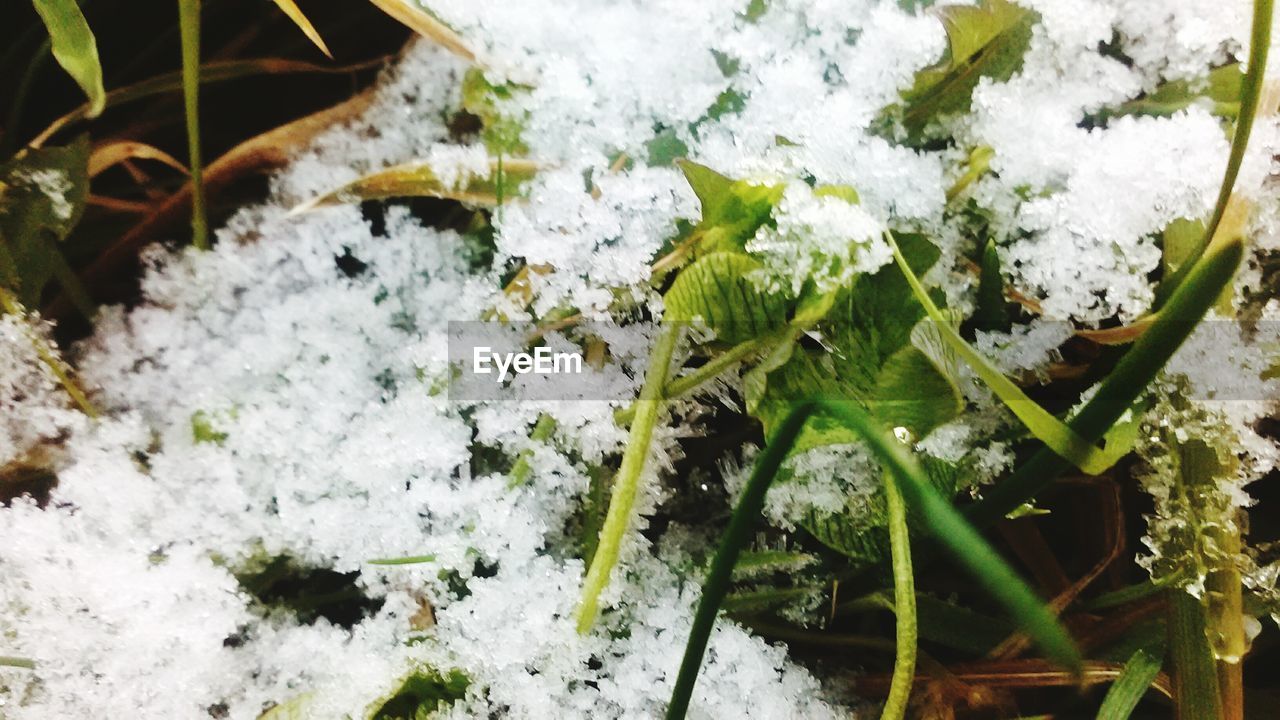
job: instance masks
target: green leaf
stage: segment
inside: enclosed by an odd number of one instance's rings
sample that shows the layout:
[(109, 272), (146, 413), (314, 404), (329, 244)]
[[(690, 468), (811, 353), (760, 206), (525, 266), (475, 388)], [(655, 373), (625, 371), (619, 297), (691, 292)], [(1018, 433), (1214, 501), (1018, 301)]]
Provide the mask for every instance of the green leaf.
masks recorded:
[(190, 421), (194, 443), (206, 443), (218, 445), (222, 445), (229, 436), (225, 431), (219, 430), (210, 414), (203, 410), (199, 410), (192, 414)]
[(508, 200), (520, 197), (525, 183), (534, 177), (540, 167), (528, 160), (495, 158), (490, 160), (487, 173), (470, 176), (451, 184), (444, 183), (429, 163), (421, 162), (403, 164), (372, 173), (296, 207), (290, 212), (297, 213), (345, 203), (413, 197), (432, 197), (454, 200), (473, 206), (494, 207)]
[(874, 416), (893, 427), (905, 427), (916, 437), (923, 437), (937, 427), (955, 418), (963, 408), (963, 400), (957, 387), (924, 352), (912, 345), (900, 349), (887, 360), (879, 373), (868, 406)]
[(812, 596), (819, 588), (810, 586), (788, 588), (766, 587), (735, 591), (725, 598), (723, 608), (725, 612), (740, 616), (760, 614)]
[(1037, 18), (1036, 13), (1006, 0), (982, 0), (978, 5), (944, 5), (935, 10), (945, 29), (948, 40), (947, 50), (941, 61), (917, 73), (913, 87), (902, 94), (903, 104), (889, 112), (898, 114), (908, 134), (908, 144), (919, 144), (928, 123), (943, 116), (968, 111), (973, 91), (982, 77), (1004, 82), (1021, 68), (1023, 56), (1029, 43), (1032, 27)]
[(698, 253), (726, 251), (745, 252), (745, 243), (754, 236), (760, 227), (771, 221), (771, 213), (785, 190), (782, 184), (758, 184), (742, 180), (734, 181), (704, 166), (685, 160), (678, 164), (701, 203), (702, 219), (694, 229), (692, 238), (696, 239)]
[(674, 129), (666, 128), (659, 132), (646, 144), (647, 156), (646, 163), (652, 167), (669, 167), (688, 154), (688, 147), (678, 136)]
[(787, 324), (788, 301), (781, 295), (760, 290), (749, 276), (761, 268), (761, 263), (744, 254), (727, 252), (715, 252), (703, 256), (681, 271), (664, 297), (665, 308), (664, 319), (669, 322), (690, 322), (700, 319), (716, 333), (718, 340), (732, 344), (749, 340), (778, 330)]
[(464, 110), (479, 118), (482, 124), (481, 138), (487, 148), (495, 155), (525, 155), (528, 149), (522, 140), (523, 126), (526, 114), (512, 115), (510, 100), (531, 90), (529, 86), (513, 83), (493, 84), (487, 78), (483, 70), (479, 68), (471, 68), (464, 75), (462, 86), (462, 106)]
[(64, 69), (82, 89), (89, 100), (88, 117), (97, 117), (105, 107), (105, 93), (96, 40), (76, 0), (33, 0), (33, 4), (49, 32), (53, 56)]
[(993, 240), (989, 239), (983, 249), (979, 287), (977, 295), (977, 306), (974, 313), (974, 324), (977, 329), (987, 331), (997, 331), (1008, 332), (1011, 323), (1006, 306), (1003, 280), (997, 248)]
[(764, 550), (743, 552), (735, 565), (734, 572), (735, 579), (757, 578), (766, 575), (779, 572), (792, 573), (808, 566), (816, 562), (816, 558), (810, 554), (792, 551), (776, 550)]
[(1117, 109), (1102, 112), (1103, 117), (1130, 115), (1140, 115), (1166, 117), (1204, 100), (1211, 102), (1211, 112), (1222, 117), (1234, 118), (1239, 111), (1243, 82), (1245, 76), (1241, 64), (1233, 63), (1210, 70), (1206, 80), (1197, 81), (1183, 80), (1166, 81), (1150, 93), (1122, 104)]
[(893, 248), (898, 265), (916, 297), (947, 343), (970, 367), (1037, 439), (1088, 474), (1099, 474), (1116, 462), (1124, 453), (1116, 454), (1114, 448), (1109, 452), (1098, 448), (1083, 438), (1067, 425), (1032, 400), (1015, 384), (988, 360), (970, 346), (950, 324), (924, 289), (891, 235), (885, 235)]
[(65, 147), (29, 149), (0, 166), (0, 282), (11, 290), (26, 307), (38, 307), (44, 287), (54, 276), (62, 261), (56, 244), (66, 239), (82, 216), (88, 192), (88, 168), (89, 144), (86, 137), (80, 137)]
[(1130, 658), (1122, 670), (1120, 675), (1111, 686), (1098, 712), (1097, 720), (1127, 720), (1160, 671), (1162, 664), (1162, 658), (1140, 648)]
[(451, 669), (446, 674), (430, 668), (424, 668), (410, 674), (401, 683), (399, 687), (387, 697), (376, 702), (367, 717), (371, 720), (417, 720), (425, 718), (465, 697), (470, 683), (468, 676), (459, 670)]

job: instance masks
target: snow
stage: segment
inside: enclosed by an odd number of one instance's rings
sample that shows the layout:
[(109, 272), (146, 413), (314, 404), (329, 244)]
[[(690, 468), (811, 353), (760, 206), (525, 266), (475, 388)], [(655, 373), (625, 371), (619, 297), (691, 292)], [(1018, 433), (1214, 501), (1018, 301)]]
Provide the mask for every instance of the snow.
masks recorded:
[[(280, 703), (298, 703), (310, 718), (360, 717), (414, 668), (458, 669), (471, 680), (466, 696), (444, 712), (448, 717), (637, 718), (660, 715), (670, 692), (699, 591), (692, 561), (674, 542), (645, 538), (648, 516), (670, 499), (678, 436), (698, 432), (707, 397), (682, 398), (657, 430), (638, 508), (596, 630), (579, 636), (572, 620), (584, 573), (575, 527), (594, 472), (613, 467), (627, 437), (605, 401), (469, 402), (449, 397), (449, 322), (479, 322), (489, 309), (525, 321), (574, 307), (586, 320), (623, 321), (662, 313), (650, 268), (683, 221), (697, 222), (699, 204), (677, 168), (647, 165), (649, 140), (669, 130), (691, 158), (731, 177), (787, 185), (780, 208), (747, 248), (765, 262), (765, 281), (796, 294), (807, 279), (830, 291), (891, 263), (882, 229), (924, 231), (941, 244), (942, 259), (928, 275), (957, 309), (971, 308), (975, 284), (964, 266), (977, 241), (945, 194), (971, 147), (992, 147), (992, 173), (972, 184), (963, 201), (990, 218), (1007, 281), (1040, 304), (1043, 319), (979, 337), (978, 346), (1005, 370), (1042, 372), (1074, 327), (1134, 319), (1151, 307), (1160, 231), (1174, 219), (1209, 213), (1229, 148), (1220, 122), (1199, 106), (1165, 118), (1122, 118), (1091, 128), (1085, 117), (1172, 78), (1195, 77), (1243, 48), (1248, 3), (1035, 0), (1040, 17), (1022, 71), (1006, 82), (981, 82), (969, 113), (947, 121), (958, 147), (916, 151), (875, 134), (875, 119), (946, 46), (937, 18), (886, 1), (779, 0), (753, 21), (740, 0), (635, 2), (448, 0), (430, 6), (476, 50), (488, 81), (521, 84), (500, 111), (521, 119), (528, 156), (542, 167), (521, 201), (497, 210), (494, 263), (475, 267), (464, 234), (431, 226), (394, 204), (376, 224), (352, 204), (293, 214), (290, 209), (376, 169), (426, 159), (448, 187), (487, 171), (488, 151), (450, 135), (447, 118), (459, 109), (464, 62), (422, 41), (383, 77), (365, 114), (323, 135), (272, 182), (272, 198), (231, 218), (211, 251), (148, 249), (139, 306), (104, 309), (93, 335), (73, 351), (85, 385), (106, 416), (93, 422), (76, 412), (31, 347), (29, 323), (0, 317), (0, 466), (55, 446), (58, 482), (45, 505), (23, 497), (0, 511), (0, 655), (31, 658), (37, 669), (0, 668), (0, 714), (10, 717), (254, 718)], [(856, 702), (788, 658), (787, 651), (726, 620), (716, 625), (690, 717), (837, 717)], [(358, 577), (357, 586), (378, 608), (350, 626), (264, 610), (234, 577), (246, 565), (273, 556)], [(794, 478), (769, 494), (767, 519), (787, 529), (812, 510), (866, 512), (875, 504), (880, 472), (858, 447), (838, 445), (792, 459)], [(971, 464), (984, 483), (1012, 464), (1008, 415), (967, 378), (968, 413), (921, 441), (920, 451)], [(1276, 203), (1266, 191), (1277, 125), (1261, 121), (1240, 187), (1256, 204), (1260, 244), (1280, 248)], [(1213, 373), (1223, 341), (1203, 335), (1169, 368), (1210, 400), (1243, 393)], [(1273, 410), (1270, 400), (1210, 406), (1247, 444), (1249, 478), (1276, 464), (1274, 446), (1242, 428)], [(647, 350), (635, 333), (601, 325), (626, 388), (635, 393)], [(1257, 376), (1275, 337), (1229, 336), (1236, 377)], [(533, 267), (528, 304), (500, 295), (504, 271), (523, 262)], [(520, 488), (485, 463), (490, 454), (527, 457), (531, 472)], [(744, 99), (740, 110), (710, 119), (708, 110), (727, 89)], [(825, 184), (856, 188), (859, 204), (813, 192)], [(543, 414), (556, 420), (551, 438), (533, 442), (528, 433)], [(369, 559), (431, 555), (428, 563), (380, 566)], [(346, 254), (364, 264), (348, 276), (334, 262)], [(1115, 38), (1131, 65), (1098, 49)], [(415, 621), (425, 604), (435, 613), (433, 628)], [(1275, 585), (1274, 569), (1260, 568), (1254, 582)], [(192, 422), (207, 423), (214, 436), (197, 438)], [(731, 498), (745, 474), (727, 472)], [(726, 73), (713, 50), (737, 64)]]

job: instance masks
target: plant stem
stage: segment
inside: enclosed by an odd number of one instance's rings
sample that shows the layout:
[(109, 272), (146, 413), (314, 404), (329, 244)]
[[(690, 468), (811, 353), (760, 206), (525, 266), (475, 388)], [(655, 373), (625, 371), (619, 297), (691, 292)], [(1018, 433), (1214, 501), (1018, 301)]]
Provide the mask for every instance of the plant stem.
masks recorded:
[(10, 656), (0, 656), (0, 667), (11, 667), (29, 669), (33, 670), (36, 666), (35, 662), (29, 659), (25, 658)]
[(1220, 720), (1219, 690), (1214, 658), (1205, 633), (1205, 612), (1201, 602), (1179, 587), (1168, 590), (1168, 628), (1170, 653), (1173, 667), (1174, 693), (1178, 720)]
[(994, 149), (988, 146), (979, 146), (970, 153), (967, 169), (946, 192), (945, 197), (947, 203), (949, 204), (974, 182), (989, 170), (990, 162), (994, 155)]
[[(688, 374), (676, 378), (667, 383), (663, 391), (663, 398), (668, 399), (678, 397), (713, 379), (741, 360), (765, 348), (777, 338), (773, 335), (755, 338), (738, 343)], [(620, 409), (615, 414), (615, 421), (620, 424), (627, 424), (635, 417), (636, 404)]]
[[(26, 333), (39, 359), (50, 371), (72, 399), (86, 415), (92, 418), (99, 417), (99, 412), (71, 377), (66, 366), (46, 344), (33, 328), (28, 327)], [(4, 287), (0, 286), (0, 306), (6, 314), (10, 314), (23, 320), (26, 316), (23, 308), (14, 296)]]
[(884, 478), (894, 583), (895, 629), (896, 651), (894, 668), (889, 693), (881, 715), (881, 720), (901, 720), (905, 717), (915, 674), (917, 644), (918, 640), (914, 580), (905, 505), (901, 494), (891, 474), (886, 472)]
[(200, 27), (201, 0), (178, 0), (181, 41), (183, 89), (189, 157), (189, 166), (192, 189), (192, 209), (191, 226), (194, 246), (199, 249), (207, 249), (209, 245), (205, 203), (199, 122)]
[(1223, 720), (1244, 720), (1243, 660), (1248, 648), (1243, 621), (1243, 590), (1242, 579), (1234, 560), (1242, 551), (1238, 519), (1236, 528), (1221, 527), (1217, 537), (1219, 549), (1227, 559), (1211, 572), (1206, 580), (1206, 590), (1210, 599), (1207, 615), (1210, 645), (1217, 659), (1217, 668)]
[(608, 584), (619, 554), (622, 540), (632, 517), (632, 511), (642, 472), (649, 454), (653, 431), (664, 403), (663, 391), (676, 346), (682, 333), (682, 325), (670, 324), (662, 329), (650, 358), (643, 387), (636, 403), (636, 411), (613, 491), (607, 515), (599, 536), (599, 541), (586, 576), (577, 616), (577, 630), (584, 634), (589, 631), (598, 612), (599, 596)]

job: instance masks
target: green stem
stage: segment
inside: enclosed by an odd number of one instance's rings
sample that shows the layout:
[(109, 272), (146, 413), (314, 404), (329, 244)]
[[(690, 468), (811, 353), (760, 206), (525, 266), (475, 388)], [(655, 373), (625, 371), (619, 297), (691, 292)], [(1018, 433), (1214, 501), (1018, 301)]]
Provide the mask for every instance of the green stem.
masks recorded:
[(200, 23), (201, 0), (178, 0), (181, 40), (183, 89), (189, 157), (189, 167), (192, 186), (192, 211), (191, 224), (194, 247), (204, 250), (209, 247), (205, 202), (199, 123)]
[(974, 182), (989, 171), (990, 162), (994, 155), (994, 149), (988, 146), (979, 146), (972, 151), (969, 157), (967, 169), (946, 192), (945, 197), (947, 203), (949, 204)]
[(1217, 674), (1213, 655), (1205, 633), (1206, 618), (1202, 603), (1179, 587), (1168, 590), (1168, 624), (1169, 646), (1173, 669), (1174, 693), (1178, 720), (1220, 720), (1221, 712)]
[(25, 658), (10, 656), (0, 656), (0, 667), (13, 667), (34, 670), (36, 666), (35, 662), (29, 659)]
[(653, 431), (664, 403), (663, 391), (676, 346), (682, 333), (682, 325), (671, 324), (663, 327), (651, 355), (621, 464), (614, 486), (609, 507), (590, 566), (587, 573), (577, 614), (577, 630), (584, 634), (589, 631), (598, 613), (599, 596), (608, 584), (619, 554), (622, 540), (632, 517), (632, 511), (642, 472), (649, 454)]
[[(772, 335), (744, 341), (730, 348), (688, 374), (673, 379), (663, 389), (663, 398), (670, 399), (686, 394), (704, 383), (713, 379), (740, 361), (765, 348), (778, 338)], [(634, 405), (619, 409), (615, 414), (615, 421), (620, 424), (628, 424), (635, 416), (636, 406)]]
[(1190, 271), (1212, 241), (1225, 214), (1251, 133), (1263, 85), (1263, 81), (1271, 38), (1273, 0), (1254, 0), (1249, 57), (1246, 75), (1242, 82), (1240, 107), (1227, 164), (1214, 210), (1198, 245), (1170, 278), (1156, 290), (1157, 309), (1185, 280)]
[(989, 544), (935, 488), (904, 445), (878, 427), (864, 411), (853, 404), (817, 398), (797, 404), (783, 420), (758, 459), (709, 568), (666, 716), (667, 720), (680, 720), (686, 714), (702, 658), (721, 603), (726, 595), (739, 554), (762, 510), (766, 493), (809, 417), (820, 409), (859, 435), (896, 481), (906, 505), (922, 518), (922, 526), (928, 528), (961, 565), (977, 578), (987, 590), (1039, 644), (1049, 657), (1079, 673), (1082, 662), (1075, 644), (1056, 618)]
[[(532, 448), (527, 448), (520, 453), (510, 472), (508, 487), (513, 488), (523, 485), (527, 481), (532, 469), (529, 459), (533, 453)], [(530, 440), (537, 442), (543, 442), (550, 438), (556, 427), (555, 419), (549, 415), (541, 414), (538, 419), (530, 435)]]
[(918, 638), (913, 571), (905, 506), (902, 496), (891, 474), (886, 473), (884, 478), (894, 582), (894, 600), (896, 655), (889, 693), (881, 715), (881, 720), (902, 720), (905, 716), (914, 679)]
[[(89, 401), (86, 395), (71, 377), (67, 367), (47, 345), (34, 329), (28, 327), (26, 333), (38, 357), (54, 376), (72, 399), (86, 415), (92, 418), (98, 417), (99, 413), (95, 406)], [(0, 309), (20, 319), (25, 318), (25, 313), (21, 305), (9, 291), (0, 286)]]

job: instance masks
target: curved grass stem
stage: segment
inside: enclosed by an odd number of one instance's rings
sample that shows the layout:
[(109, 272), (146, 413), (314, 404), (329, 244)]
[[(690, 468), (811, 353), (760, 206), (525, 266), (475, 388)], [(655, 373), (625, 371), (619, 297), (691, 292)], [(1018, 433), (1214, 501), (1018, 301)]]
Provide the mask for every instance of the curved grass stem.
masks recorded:
[(894, 600), (896, 655), (889, 693), (881, 715), (881, 720), (901, 720), (905, 717), (915, 674), (918, 636), (915, 597), (914, 579), (905, 504), (896, 482), (890, 473), (885, 473), (884, 478), (894, 583)]

